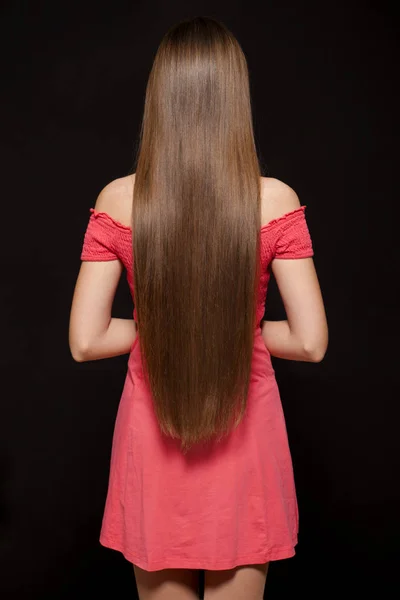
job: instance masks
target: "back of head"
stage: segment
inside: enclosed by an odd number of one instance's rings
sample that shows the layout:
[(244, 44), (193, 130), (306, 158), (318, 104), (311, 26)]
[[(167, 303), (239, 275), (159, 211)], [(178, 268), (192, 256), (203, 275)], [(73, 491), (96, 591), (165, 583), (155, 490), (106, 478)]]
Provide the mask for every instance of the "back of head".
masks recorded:
[(163, 433), (180, 439), (185, 452), (194, 444), (227, 434), (242, 418), (246, 405), (253, 347), (256, 310), (256, 292), (259, 281), (259, 238), (261, 222), (260, 169), (254, 141), (247, 64), (241, 47), (231, 32), (221, 22), (205, 17), (198, 17), (180, 22), (171, 28), (161, 41), (149, 76), (137, 158), (132, 214), (135, 301), (143, 366), (151, 388), (157, 417)]

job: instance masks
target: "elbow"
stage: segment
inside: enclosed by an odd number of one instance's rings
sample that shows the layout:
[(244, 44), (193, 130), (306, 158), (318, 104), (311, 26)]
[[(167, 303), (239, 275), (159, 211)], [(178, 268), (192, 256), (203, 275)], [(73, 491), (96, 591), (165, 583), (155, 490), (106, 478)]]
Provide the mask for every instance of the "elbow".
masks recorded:
[(311, 340), (310, 338), (308, 342), (304, 342), (303, 348), (304, 350), (305, 360), (309, 362), (320, 363), (324, 358), (328, 347), (329, 337), (329, 332), (326, 320), (314, 333)]
[(73, 352), (71, 349), (71, 355), (75, 362), (81, 363), (86, 361), (87, 359), (84, 353), (74, 350)]
[(327, 350), (328, 344), (328, 340), (324, 341), (324, 342), (307, 346), (304, 348), (304, 352), (307, 362), (320, 363), (324, 358)]
[(72, 358), (74, 359), (74, 361), (79, 363), (84, 362), (90, 360), (89, 346), (84, 344), (70, 341), (69, 345)]
[(306, 361), (309, 362), (318, 363), (322, 361), (325, 355), (326, 351), (326, 349), (314, 348), (316, 349), (306, 349), (305, 351)]

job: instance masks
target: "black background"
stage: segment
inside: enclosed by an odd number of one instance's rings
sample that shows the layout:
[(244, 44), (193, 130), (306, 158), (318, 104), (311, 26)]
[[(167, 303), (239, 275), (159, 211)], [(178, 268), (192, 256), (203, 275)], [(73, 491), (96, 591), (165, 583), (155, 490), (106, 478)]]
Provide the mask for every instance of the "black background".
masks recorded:
[[(367, 590), (385, 598), (396, 594), (399, 532), (399, 422), (397, 300), (398, 267), (394, 260), (397, 247), (398, 161), (398, 23), (387, 2), (272, 2), (107, 2), (2, 2), (1, 18), (2, 212), (1, 296), (2, 304), (0, 506), (1, 596), (5, 599), (71, 599), (79, 594), (136, 597), (132, 566), (117, 552), (101, 547), (98, 540), (107, 487), (113, 425), (126, 371), (127, 356), (81, 364), (74, 363), (68, 348), (69, 312), (89, 210), (103, 186), (130, 171), (136, 147), (148, 74), (160, 38), (173, 23), (188, 16), (207, 15), (220, 19), (235, 33), (246, 54), (250, 73), (256, 140), (265, 173), (291, 184), (307, 208), (306, 214), (314, 246), (315, 262), (325, 300), (330, 334), (329, 349), (322, 363), (312, 364), (273, 360), (284, 406), (294, 465), (300, 510), (300, 539), (295, 559), (272, 563), (266, 586), (267, 598), (290, 598), (294, 593), (320, 599), (337, 592), (360, 597)], [(114, 316), (132, 317), (132, 306), (124, 276), (116, 297)], [(265, 318), (285, 318), (274, 281), (268, 294)]]

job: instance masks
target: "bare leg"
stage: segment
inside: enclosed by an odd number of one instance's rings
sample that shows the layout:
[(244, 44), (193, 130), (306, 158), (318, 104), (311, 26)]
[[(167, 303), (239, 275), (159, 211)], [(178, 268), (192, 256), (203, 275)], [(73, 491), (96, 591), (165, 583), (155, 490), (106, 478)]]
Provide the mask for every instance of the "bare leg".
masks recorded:
[(265, 586), (269, 563), (258, 565), (247, 565), (236, 567), (235, 569), (219, 571), (205, 571), (205, 589), (204, 600), (263, 600)]
[(199, 576), (198, 571), (189, 569), (167, 569), (151, 572), (146, 571), (134, 565), (134, 569), (139, 600), (198, 600)]

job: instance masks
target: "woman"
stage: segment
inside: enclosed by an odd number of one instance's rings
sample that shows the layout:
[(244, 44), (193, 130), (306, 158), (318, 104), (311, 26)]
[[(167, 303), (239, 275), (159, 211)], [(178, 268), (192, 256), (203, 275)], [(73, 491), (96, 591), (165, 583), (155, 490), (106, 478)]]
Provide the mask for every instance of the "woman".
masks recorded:
[[(69, 342), (72, 355), (76, 361), (96, 360), (129, 353), (128, 370), (115, 424), (108, 491), (100, 538), (102, 545), (121, 551), (134, 566), (140, 600), (187, 599), (197, 598), (198, 570), (205, 570), (205, 600), (261, 599), (269, 562), (294, 556), (297, 541), (298, 513), (291, 461), (282, 407), (270, 356), (318, 363), (327, 349), (328, 333), (322, 297), (313, 261), (313, 249), (304, 211), (294, 190), (278, 180), (262, 176), (255, 147), (246, 59), (236, 39), (221, 23), (209, 18), (192, 18), (173, 26), (162, 39), (149, 77), (135, 173), (116, 179), (104, 187), (91, 211), (81, 254), (82, 262), (72, 303)], [(133, 319), (112, 318), (111, 313), (116, 286), (125, 268), (134, 303)], [(288, 319), (276, 322), (262, 321), (266, 293), (271, 271), (276, 278)]]

